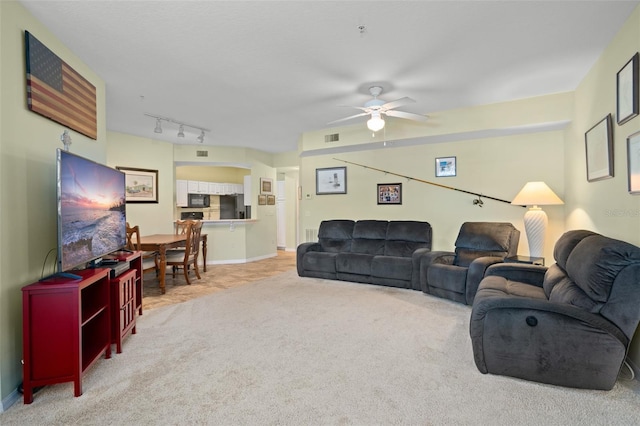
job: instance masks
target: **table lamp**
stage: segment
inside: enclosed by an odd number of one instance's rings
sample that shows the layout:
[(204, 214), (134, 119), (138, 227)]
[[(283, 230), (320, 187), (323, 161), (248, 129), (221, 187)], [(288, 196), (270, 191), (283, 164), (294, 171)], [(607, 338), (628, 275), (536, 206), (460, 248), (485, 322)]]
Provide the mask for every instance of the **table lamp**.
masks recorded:
[(564, 204), (562, 200), (543, 182), (528, 182), (515, 197), (511, 203), (515, 205), (530, 206), (529, 210), (525, 213), (524, 222), (529, 248), (530, 257), (543, 257), (545, 236), (548, 220), (546, 213), (538, 206), (543, 205), (557, 205)]

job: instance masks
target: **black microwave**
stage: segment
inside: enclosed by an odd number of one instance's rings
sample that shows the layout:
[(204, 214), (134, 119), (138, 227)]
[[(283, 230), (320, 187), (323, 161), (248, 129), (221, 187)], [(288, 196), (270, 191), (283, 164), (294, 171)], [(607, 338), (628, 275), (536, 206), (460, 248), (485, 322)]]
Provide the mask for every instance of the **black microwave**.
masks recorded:
[(191, 192), (188, 196), (188, 207), (193, 208), (201, 208), (210, 207), (210, 196), (207, 194), (191, 194)]

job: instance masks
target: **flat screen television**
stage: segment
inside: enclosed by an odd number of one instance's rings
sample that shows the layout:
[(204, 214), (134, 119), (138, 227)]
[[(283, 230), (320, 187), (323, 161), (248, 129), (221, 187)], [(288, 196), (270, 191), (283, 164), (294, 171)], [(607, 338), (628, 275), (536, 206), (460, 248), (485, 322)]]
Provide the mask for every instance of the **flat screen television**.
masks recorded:
[(61, 149), (57, 149), (57, 204), (58, 226), (58, 273), (62, 273), (75, 269), (82, 269), (90, 262), (110, 253), (122, 249), (126, 246), (126, 232), (125, 173)]

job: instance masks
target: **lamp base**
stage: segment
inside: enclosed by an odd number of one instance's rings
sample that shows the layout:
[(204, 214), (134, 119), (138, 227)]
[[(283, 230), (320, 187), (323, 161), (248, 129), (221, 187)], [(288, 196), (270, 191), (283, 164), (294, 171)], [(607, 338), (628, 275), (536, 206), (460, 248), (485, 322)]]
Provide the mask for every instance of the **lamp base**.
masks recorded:
[(534, 206), (529, 209), (525, 214), (524, 219), (524, 224), (529, 247), (529, 252), (531, 257), (544, 257), (544, 247), (545, 237), (548, 220), (546, 213), (538, 207)]

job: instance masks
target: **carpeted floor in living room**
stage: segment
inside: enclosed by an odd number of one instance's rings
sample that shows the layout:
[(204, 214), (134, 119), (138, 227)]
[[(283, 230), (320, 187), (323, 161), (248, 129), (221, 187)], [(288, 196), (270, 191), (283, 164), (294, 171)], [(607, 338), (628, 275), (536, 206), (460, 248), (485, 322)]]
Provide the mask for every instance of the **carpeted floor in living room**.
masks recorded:
[(411, 290), (331, 280), (297, 277), (294, 253), (279, 253), (278, 257), (244, 265), (213, 266), (189, 287), (179, 277), (168, 279), (166, 295), (153, 294), (153, 279), (146, 280), (145, 314), (138, 318), (137, 334), (125, 338), (123, 352), (97, 363), (83, 375), (83, 395), (74, 399), (72, 383), (48, 386), (36, 393), (33, 404), (25, 405), (20, 400), (0, 416), (1, 425), (180, 425), (185, 424), (242, 425), (640, 425), (640, 385), (637, 380), (620, 379), (611, 392), (571, 389), (479, 373), (474, 364), (468, 328), (470, 307)]

